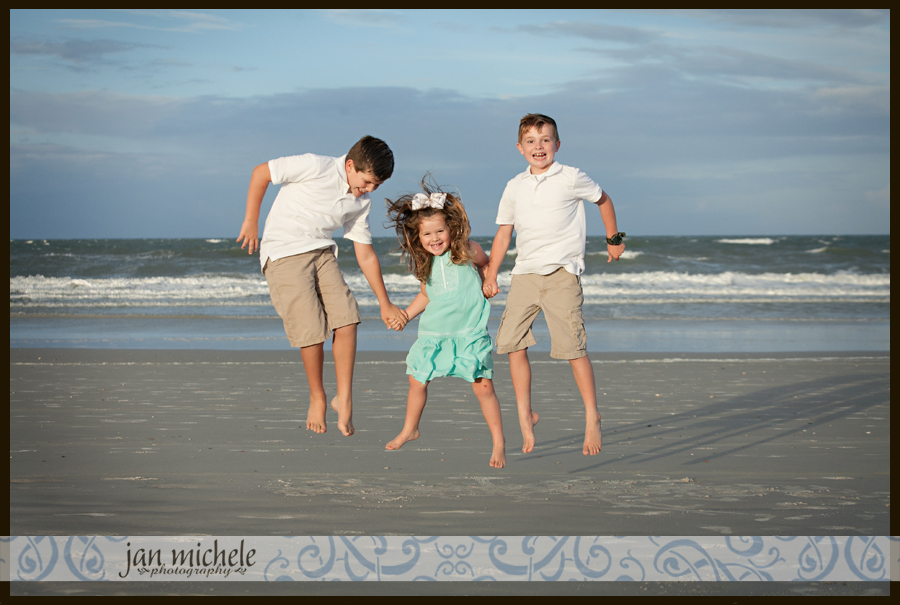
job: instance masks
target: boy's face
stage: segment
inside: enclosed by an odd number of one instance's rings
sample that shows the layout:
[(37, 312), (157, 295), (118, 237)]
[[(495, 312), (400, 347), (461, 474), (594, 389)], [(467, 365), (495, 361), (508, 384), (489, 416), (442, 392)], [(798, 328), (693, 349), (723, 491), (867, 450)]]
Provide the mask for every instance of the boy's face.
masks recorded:
[(353, 161), (348, 159), (345, 164), (347, 179), (351, 194), (355, 197), (359, 197), (367, 193), (373, 192), (380, 186), (381, 182), (377, 180), (371, 171), (367, 172), (358, 171), (355, 169)]
[(559, 149), (561, 142), (557, 140), (553, 127), (549, 125), (543, 125), (540, 131), (535, 127), (529, 128), (523, 135), (517, 147), (525, 158), (530, 167), (531, 174), (537, 175), (546, 172), (553, 163), (555, 154)]

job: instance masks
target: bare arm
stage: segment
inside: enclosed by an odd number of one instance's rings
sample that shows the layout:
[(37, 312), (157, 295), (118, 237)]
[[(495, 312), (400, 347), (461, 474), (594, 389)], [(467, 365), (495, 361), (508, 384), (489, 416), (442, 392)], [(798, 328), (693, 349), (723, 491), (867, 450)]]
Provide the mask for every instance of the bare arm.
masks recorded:
[(271, 179), (268, 162), (255, 167), (252, 173), (248, 191), (245, 218), (236, 242), (241, 242), (241, 249), (248, 248), (248, 253), (252, 254), (259, 249), (258, 226), (260, 210), (263, 199)]
[[(612, 237), (619, 232), (616, 220), (616, 215), (613, 202), (604, 190), (602, 197), (597, 203), (605, 228), (608, 237)], [(618, 261), (625, 249), (624, 243), (615, 246), (608, 244), (608, 263), (614, 260)]]
[(472, 256), (472, 261), (483, 283), (485, 278), (485, 269), (489, 262), (489, 258), (480, 245), (476, 241), (469, 240), (469, 250)]
[(425, 284), (422, 284), (420, 293), (416, 296), (411, 304), (406, 308), (405, 312), (409, 320), (411, 320), (423, 312), (429, 301), (426, 292), (426, 288)]
[(354, 242), (354, 247), (358, 264), (377, 299), (380, 307), (381, 317), (387, 327), (399, 331), (403, 329), (408, 321), (406, 313), (391, 302), (389, 298), (384, 283), (379, 259), (372, 245)]
[(493, 241), (489, 261), (484, 270), (483, 279), (483, 292), (486, 298), (491, 298), (499, 292), (499, 287), (497, 283), (497, 275), (507, 252), (512, 239), (513, 229), (513, 225), (501, 225), (498, 229)]

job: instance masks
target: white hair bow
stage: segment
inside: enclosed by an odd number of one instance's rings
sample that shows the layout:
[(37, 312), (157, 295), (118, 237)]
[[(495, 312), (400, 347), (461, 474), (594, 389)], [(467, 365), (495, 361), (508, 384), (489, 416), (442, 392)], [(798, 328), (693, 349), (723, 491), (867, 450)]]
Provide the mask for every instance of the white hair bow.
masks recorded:
[(422, 193), (418, 193), (413, 196), (411, 204), (411, 209), (414, 211), (428, 207), (437, 209), (441, 209), (444, 207), (446, 200), (446, 193), (432, 193), (428, 196)]

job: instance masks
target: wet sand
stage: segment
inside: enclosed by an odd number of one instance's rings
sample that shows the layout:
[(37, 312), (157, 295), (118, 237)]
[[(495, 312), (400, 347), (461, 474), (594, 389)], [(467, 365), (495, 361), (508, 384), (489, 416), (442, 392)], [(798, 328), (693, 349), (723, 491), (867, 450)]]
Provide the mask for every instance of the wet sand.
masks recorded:
[[(541, 415), (535, 451), (523, 454), (506, 358), (495, 355), (496, 381), (507, 440), (507, 467), (490, 469), (491, 437), (467, 382), (442, 378), (431, 384), (419, 439), (394, 452), (383, 448), (402, 428), (407, 383), (402, 353), (359, 352), (354, 387), (356, 436), (342, 437), (331, 412), (326, 435), (305, 431), (307, 391), (298, 353), (269, 351), (10, 349), (10, 535), (888, 535), (890, 531), (890, 353), (876, 352), (745, 354), (592, 354), (603, 423), (603, 451), (594, 457), (582, 455), (583, 409), (568, 364), (532, 353), (534, 407)], [(334, 393), (333, 364), (325, 363), (326, 387)], [(29, 583), (28, 591), (58, 590)]]

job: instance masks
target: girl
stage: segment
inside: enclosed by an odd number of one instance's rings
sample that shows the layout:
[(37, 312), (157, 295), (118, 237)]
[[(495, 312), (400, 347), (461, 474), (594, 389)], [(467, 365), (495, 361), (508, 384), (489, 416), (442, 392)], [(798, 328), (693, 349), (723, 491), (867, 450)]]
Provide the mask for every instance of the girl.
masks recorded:
[(418, 425), (426, 403), (428, 383), (435, 377), (457, 376), (471, 383), (492, 435), (493, 450), (489, 465), (497, 469), (505, 466), (505, 447), (499, 403), (492, 382), (492, 342), (487, 330), (490, 305), (482, 293), (482, 271), (489, 259), (478, 243), (469, 240), (470, 228), (466, 212), (458, 196), (431, 189), (423, 179), (425, 194), (405, 195), (393, 202), (388, 200), (388, 218), (395, 227), (402, 251), (408, 258), (409, 267), (421, 284), (421, 291), (405, 311), (410, 320), (420, 314), (418, 337), (407, 356), (407, 372), (410, 376), (405, 424), (400, 434), (386, 445), (386, 449), (395, 450), (420, 436)]

